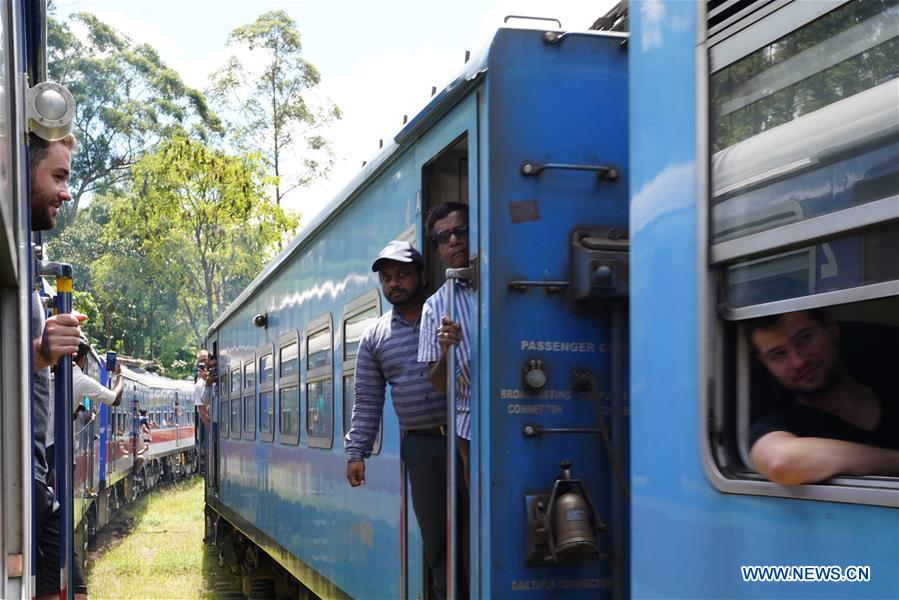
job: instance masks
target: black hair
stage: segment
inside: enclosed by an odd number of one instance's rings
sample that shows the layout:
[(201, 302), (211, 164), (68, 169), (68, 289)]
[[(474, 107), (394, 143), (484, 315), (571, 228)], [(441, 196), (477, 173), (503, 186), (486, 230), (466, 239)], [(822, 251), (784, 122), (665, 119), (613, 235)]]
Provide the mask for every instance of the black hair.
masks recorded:
[[(779, 314), (768, 315), (757, 317), (744, 322), (744, 330), (751, 346), (752, 344), (752, 337), (755, 332), (762, 329), (767, 329), (778, 325), (785, 313), (777, 313)], [(820, 323), (825, 323), (830, 317), (830, 313), (828, 309), (824, 308), (815, 308), (798, 312), (804, 312), (812, 319)]]
[(444, 202), (431, 208), (427, 217), (427, 234), (433, 245), (437, 243), (434, 238), (435, 233), (433, 230), (434, 225), (437, 221), (441, 220), (453, 212), (460, 212), (464, 213), (466, 222), (468, 221), (469, 211), (469, 205), (458, 202)]
[(90, 346), (83, 341), (79, 341), (75, 360), (78, 361), (88, 354)]

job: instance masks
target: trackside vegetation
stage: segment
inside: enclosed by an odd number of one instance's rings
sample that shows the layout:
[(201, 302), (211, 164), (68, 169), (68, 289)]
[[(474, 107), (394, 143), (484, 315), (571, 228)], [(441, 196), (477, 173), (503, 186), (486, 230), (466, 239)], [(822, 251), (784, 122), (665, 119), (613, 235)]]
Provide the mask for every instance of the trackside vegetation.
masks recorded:
[(233, 592), (222, 588), (224, 570), (220, 569), (214, 549), (203, 544), (203, 480), (199, 476), (169, 487), (160, 488), (139, 498), (133, 503), (125, 507), (118, 518), (101, 532), (98, 549), (90, 553), (87, 576), (91, 599), (210, 599), (232, 596)]

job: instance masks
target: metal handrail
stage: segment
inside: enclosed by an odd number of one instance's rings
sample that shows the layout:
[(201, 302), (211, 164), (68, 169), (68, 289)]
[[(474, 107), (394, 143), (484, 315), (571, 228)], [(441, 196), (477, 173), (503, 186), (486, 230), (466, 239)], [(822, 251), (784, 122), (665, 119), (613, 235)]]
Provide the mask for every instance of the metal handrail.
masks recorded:
[[(64, 356), (58, 361), (54, 397), (55, 421), (54, 425), (57, 494), (60, 504), (60, 598), (74, 598), (74, 541), (73, 537), (74, 521), (73, 466), (74, 461), (73, 444), (74, 427), (71, 416), (73, 412), (72, 368), (72, 356)], [(56, 298), (56, 307), (58, 315), (72, 313), (72, 267), (68, 264), (41, 262), (39, 266), (40, 274), (46, 276), (56, 276), (57, 293)]]
[[(456, 348), (455, 344), (447, 355), (447, 423), (446, 427), (447, 439), (447, 553), (447, 598), (454, 600), (457, 596), (457, 577), (458, 569), (457, 560), (458, 534), (457, 526), (458, 518), (457, 493), (458, 483), (457, 463), (456, 459), (457, 449), (456, 426)], [(448, 318), (457, 323), (455, 311), (456, 296), (456, 280), (471, 278), (471, 268), (448, 268), (445, 273), (447, 281), (451, 282), (448, 288), (447, 303)]]

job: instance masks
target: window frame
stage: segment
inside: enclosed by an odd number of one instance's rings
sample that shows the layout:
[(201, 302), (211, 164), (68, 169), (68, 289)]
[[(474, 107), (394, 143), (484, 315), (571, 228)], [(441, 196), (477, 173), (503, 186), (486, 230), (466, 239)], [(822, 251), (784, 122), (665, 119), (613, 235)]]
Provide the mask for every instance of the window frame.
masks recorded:
[[(355, 370), (357, 353), (347, 358), (346, 348), (347, 344), (347, 321), (374, 308), (376, 313), (375, 322), (383, 315), (382, 311), (381, 296), (379, 289), (372, 289), (347, 303), (344, 308), (342, 320), (341, 337), (342, 372), (341, 381), (341, 390), (342, 432), (345, 437), (351, 426), (352, 406), (347, 407), (347, 394), (349, 390), (347, 383), (348, 377), (352, 377), (355, 383)], [(383, 430), (383, 414), (372, 449), (372, 455), (379, 454), (382, 446)]]
[[(302, 349), (302, 366), (305, 377), (302, 383), (301, 407), (305, 404), (304, 418), (306, 446), (312, 448), (329, 449), (333, 447), (334, 429), (334, 331), (331, 313), (329, 312), (309, 321)], [(309, 410), (310, 404), (309, 385), (326, 381), (324, 392), (329, 392), (330, 404), (328, 430), (328, 436), (310, 435), (309, 422)], [(328, 331), (329, 345), (327, 364), (310, 369), (308, 368), (309, 352), (309, 341), (322, 331)]]
[[(256, 362), (257, 380), (257, 435), (259, 440), (265, 442), (272, 442), (274, 438), (276, 407), (275, 381), (276, 377), (274, 348), (274, 344), (266, 344), (260, 351)], [(268, 393), (270, 397), (271, 418), (268, 421), (268, 431), (263, 431), (261, 427), (263, 421), (261, 397), (263, 393)], [(270, 359), (271, 369), (271, 376), (267, 382), (262, 382), (262, 363), (265, 358)]]
[(697, 62), (697, 134), (699, 195), (698, 208), (699, 291), (700, 339), (699, 373), (700, 389), (698, 440), (703, 468), (712, 486), (720, 492), (894, 507), (899, 478), (869, 477), (837, 477), (816, 484), (781, 486), (767, 480), (752, 470), (748, 460), (748, 437), (751, 415), (750, 370), (753, 353), (743, 334), (742, 320), (760, 316), (899, 296), (899, 280), (867, 284), (742, 307), (724, 308), (719, 295), (726, 267), (740, 259), (765, 257), (811, 245), (820, 245), (843, 236), (875, 229), (877, 224), (886, 225), (890, 207), (895, 206), (896, 196), (849, 207), (729, 240), (715, 242), (712, 238), (713, 167), (711, 150), (712, 120), (711, 76), (782, 37), (805, 27), (820, 17), (849, 3), (842, 0), (828, 0), (817, 3), (795, 2), (761, 11), (718, 29), (702, 43)]
[[(298, 330), (292, 330), (280, 337), (276, 360), (276, 392), (278, 409), (277, 413), (276, 426), (278, 434), (278, 443), (295, 446), (299, 444), (300, 439), (303, 428), (303, 409), (302, 411), (300, 376), (302, 364), (302, 336)], [(284, 405), (280, 394), (286, 389), (297, 389), (297, 417), (296, 433), (286, 433), (283, 429), (283, 411)], [(296, 370), (293, 374), (286, 376), (281, 375), (283, 351), (292, 344), (296, 344)]]

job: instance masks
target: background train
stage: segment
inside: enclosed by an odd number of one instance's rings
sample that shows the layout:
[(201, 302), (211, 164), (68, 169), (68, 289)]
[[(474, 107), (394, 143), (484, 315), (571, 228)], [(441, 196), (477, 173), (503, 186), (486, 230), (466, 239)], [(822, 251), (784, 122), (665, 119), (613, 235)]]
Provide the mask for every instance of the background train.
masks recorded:
[[(74, 468), (73, 489), (75, 501), (74, 537), (81, 559), (86, 561), (88, 544), (98, 530), (109, 522), (118, 508), (159, 483), (196, 473), (198, 469), (196, 442), (196, 412), (194, 408), (194, 386), (192, 382), (168, 379), (136, 368), (123, 366), (124, 391), (121, 403), (116, 408), (93, 402), (88, 397), (74, 399), (88, 409), (77, 418), (74, 433)], [(107, 374), (104, 361), (91, 350), (86, 374), (105, 384), (113, 377)], [(142, 431), (139, 412), (135, 411), (135, 403), (146, 412), (149, 431)]]
[[(473, 597), (895, 597), (899, 591), (899, 481), (894, 477), (840, 477), (815, 485), (779, 486), (754, 473), (747, 456), (749, 423), (768, 408), (767, 384), (741, 332), (746, 318), (828, 306), (841, 323), (857, 322), (886, 333), (899, 326), (897, 100), (897, 2), (889, 0), (646, 2), (619, 5), (586, 33), (504, 28), (392, 141), (210, 327), (206, 347), (220, 358), (207, 477), (207, 527), (248, 592), (365, 598), (429, 597), (420, 542), (398, 454), (400, 432), (388, 401), (380, 439), (360, 490), (346, 485), (342, 442), (353, 406), (354, 350), (364, 327), (389, 308), (368, 265), (387, 240), (406, 239), (430, 255), (423, 222), (429, 208), (446, 199), (469, 204), (474, 308), (470, 582)], [(596, 559), (572, 559), (553, 553), (545, 508), (565, 461), (595, 507), (589, 527), (597, 542)], [(746, 567), (838, 565), (844, 581), (752, 582)], [(886, 366), (893, 347), (877, 338), (854, 352)], [(429, 275), (432, 291), (444, 280), (433, 255)], [(523, 376), (537, 365), (546, 377), (542, 388)]]

